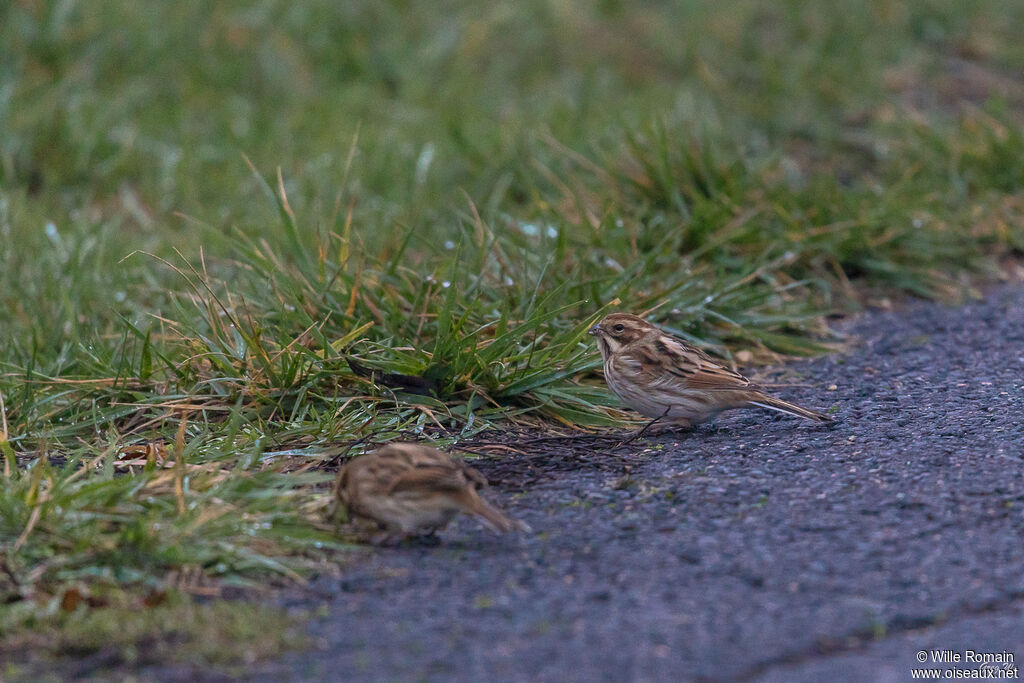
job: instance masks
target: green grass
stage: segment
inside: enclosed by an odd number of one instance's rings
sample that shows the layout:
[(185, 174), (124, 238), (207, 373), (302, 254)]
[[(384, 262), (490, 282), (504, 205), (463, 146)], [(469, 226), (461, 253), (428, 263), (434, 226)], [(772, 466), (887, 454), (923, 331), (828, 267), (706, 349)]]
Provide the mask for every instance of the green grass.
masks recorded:
[(82, 658), (90, 664), (87, 670), (76, 673), (62, 671), (69, 677), (108, 675), (120, 668), (146, 666), (165, 667), (203, 662), (227, 674), (242, 670), (245, 665), (303, 646), (297, 618), (280, 609), (239, 601), (216, 601), (197, 603), (178, 593), (152, 594), (140, 599), (133, 599), (120, 592), (87, 596), (75, 587), (27, 610), (25, 604), (0, 609), (0, 653), (3, 663), (0, 673), (7, 680), (41, 680), (46, 673), (53, 675), (55, 664), (68, 657)]
[[(725, 355), (744, 347), (760, 358), (820, 352), (827, 339), (822, 314), (854, 310), (867, 296), (954, 296), (972, 275), (1024, 252), (1024, 78), (1024, 8), (994, 0), (954, 3), (652, 3), (527, 1), (511, 4), (396, 2), (129, 3), (24, 2), (0, 8), (0, 450), (5, 460), (0, 502), (0, 603), (76, 582), (156, 587), (183, 567), (232, 583), (294, 577), (328, 565), (344, 546), (318, 520), (329, 476), (316, 467), (351, 444), (405, 437), (464, 438), (502, 421), (599, 427), (620, 424), (615, 401), (596, 380), (597, 359), (584, 329), (604, 309), (649, 310), (665, 327)], [(397, 393), (351, 371), (349, 357), (372, 369), (424, 377), (434, 395)]]

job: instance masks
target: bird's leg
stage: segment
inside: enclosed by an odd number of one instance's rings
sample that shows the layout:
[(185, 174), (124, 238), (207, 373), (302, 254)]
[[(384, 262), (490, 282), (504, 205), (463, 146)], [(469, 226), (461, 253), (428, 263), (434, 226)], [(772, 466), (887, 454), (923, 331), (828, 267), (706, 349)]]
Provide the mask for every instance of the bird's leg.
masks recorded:
[(667, 416), (672, 406), (668, 406), (663, 414), (653, 419), (629, 438), (619, 444), (621, 446), (626, 445), (632, 442), (646, 433), (653, 425)]
[(409, 535), (401, 529), (391, 527), (379, 523), (377, 533), (370, 534), (369, 540), (372, 545), (379, 547), (395, 547)]
[(428, 529), (416, 536), (416, 541), (418, 545), (433, 547), (441, 544), (441, 539), (437, 532), (436, 528), (432, 529)]

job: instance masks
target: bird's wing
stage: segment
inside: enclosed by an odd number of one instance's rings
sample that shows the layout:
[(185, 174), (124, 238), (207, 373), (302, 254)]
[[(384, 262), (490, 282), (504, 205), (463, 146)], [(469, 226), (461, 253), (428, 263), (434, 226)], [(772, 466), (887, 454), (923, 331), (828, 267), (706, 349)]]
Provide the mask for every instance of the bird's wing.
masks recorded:
[(747, 387), (750, 381), (738, 373), (720, 364), (699, 349), (667, 335), (661, 335), (629, 345), (620, 355), (619, 368), (655, 389), (668, 384), (684, 389), (731, 389)]

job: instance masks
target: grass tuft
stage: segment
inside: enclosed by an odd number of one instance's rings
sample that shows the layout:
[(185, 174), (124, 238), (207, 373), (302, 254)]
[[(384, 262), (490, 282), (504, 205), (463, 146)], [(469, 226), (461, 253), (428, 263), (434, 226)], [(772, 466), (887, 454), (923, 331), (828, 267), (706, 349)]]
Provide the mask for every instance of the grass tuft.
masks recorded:
[(29, 679), (51, 670), (55, 662), (72, 657), (81, 664), (63, 672), (75, 677), (111, 674), (127, 667), (155, 666), (166, 670), (175, 666), (211, 666), (227, 675), (253, 662), (266, 659), (303, 645), (297, 627), (297, 618), (279, 609), (239, 601), (195, 602), (176, 592), (152, 592), (139, 599), (111, 590), (90, 592), (73, 585), (59, 595), (40, 600), (0, 607), (0, 650), (6, 667), (0, 671), (8, 679)]

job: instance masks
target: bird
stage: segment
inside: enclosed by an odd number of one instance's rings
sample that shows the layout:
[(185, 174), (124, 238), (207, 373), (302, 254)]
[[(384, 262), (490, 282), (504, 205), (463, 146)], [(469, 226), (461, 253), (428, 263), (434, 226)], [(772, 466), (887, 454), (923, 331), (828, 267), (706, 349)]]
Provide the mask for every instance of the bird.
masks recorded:
[(611, 313), (587, 330), (596, 339), (603, 361), (604, 376), (609, 387), (627, 406), (652, 420), (640, 433), (661, 419), (684, 428), (703, 422), (724, 410), (759, 407), (773, 410), (820, 423), (832, 422), (831, 416), (768, 395), (742, 375), (716, 361), (700, 349), (662, 330), (640, 317), (624, 313)]
[(487, 486), (487, 480), (479, 471), (446, 453), (422, 444), (397, 442), (383, 446), (368, 454), (354, 458), (344, 465), (336, 479), (329, 517), (337, 517), (342, 509), (352, 516), (376, 522), (385, 532), (373, 541), (384, 546), (414, 535), (430, 535), (445, 527), (457, 513), (462, 512), (475, 517), (486, 526), (497, 532), (528, 529), (524, 524), (507, 516), (482, 498), (478, 492)]

